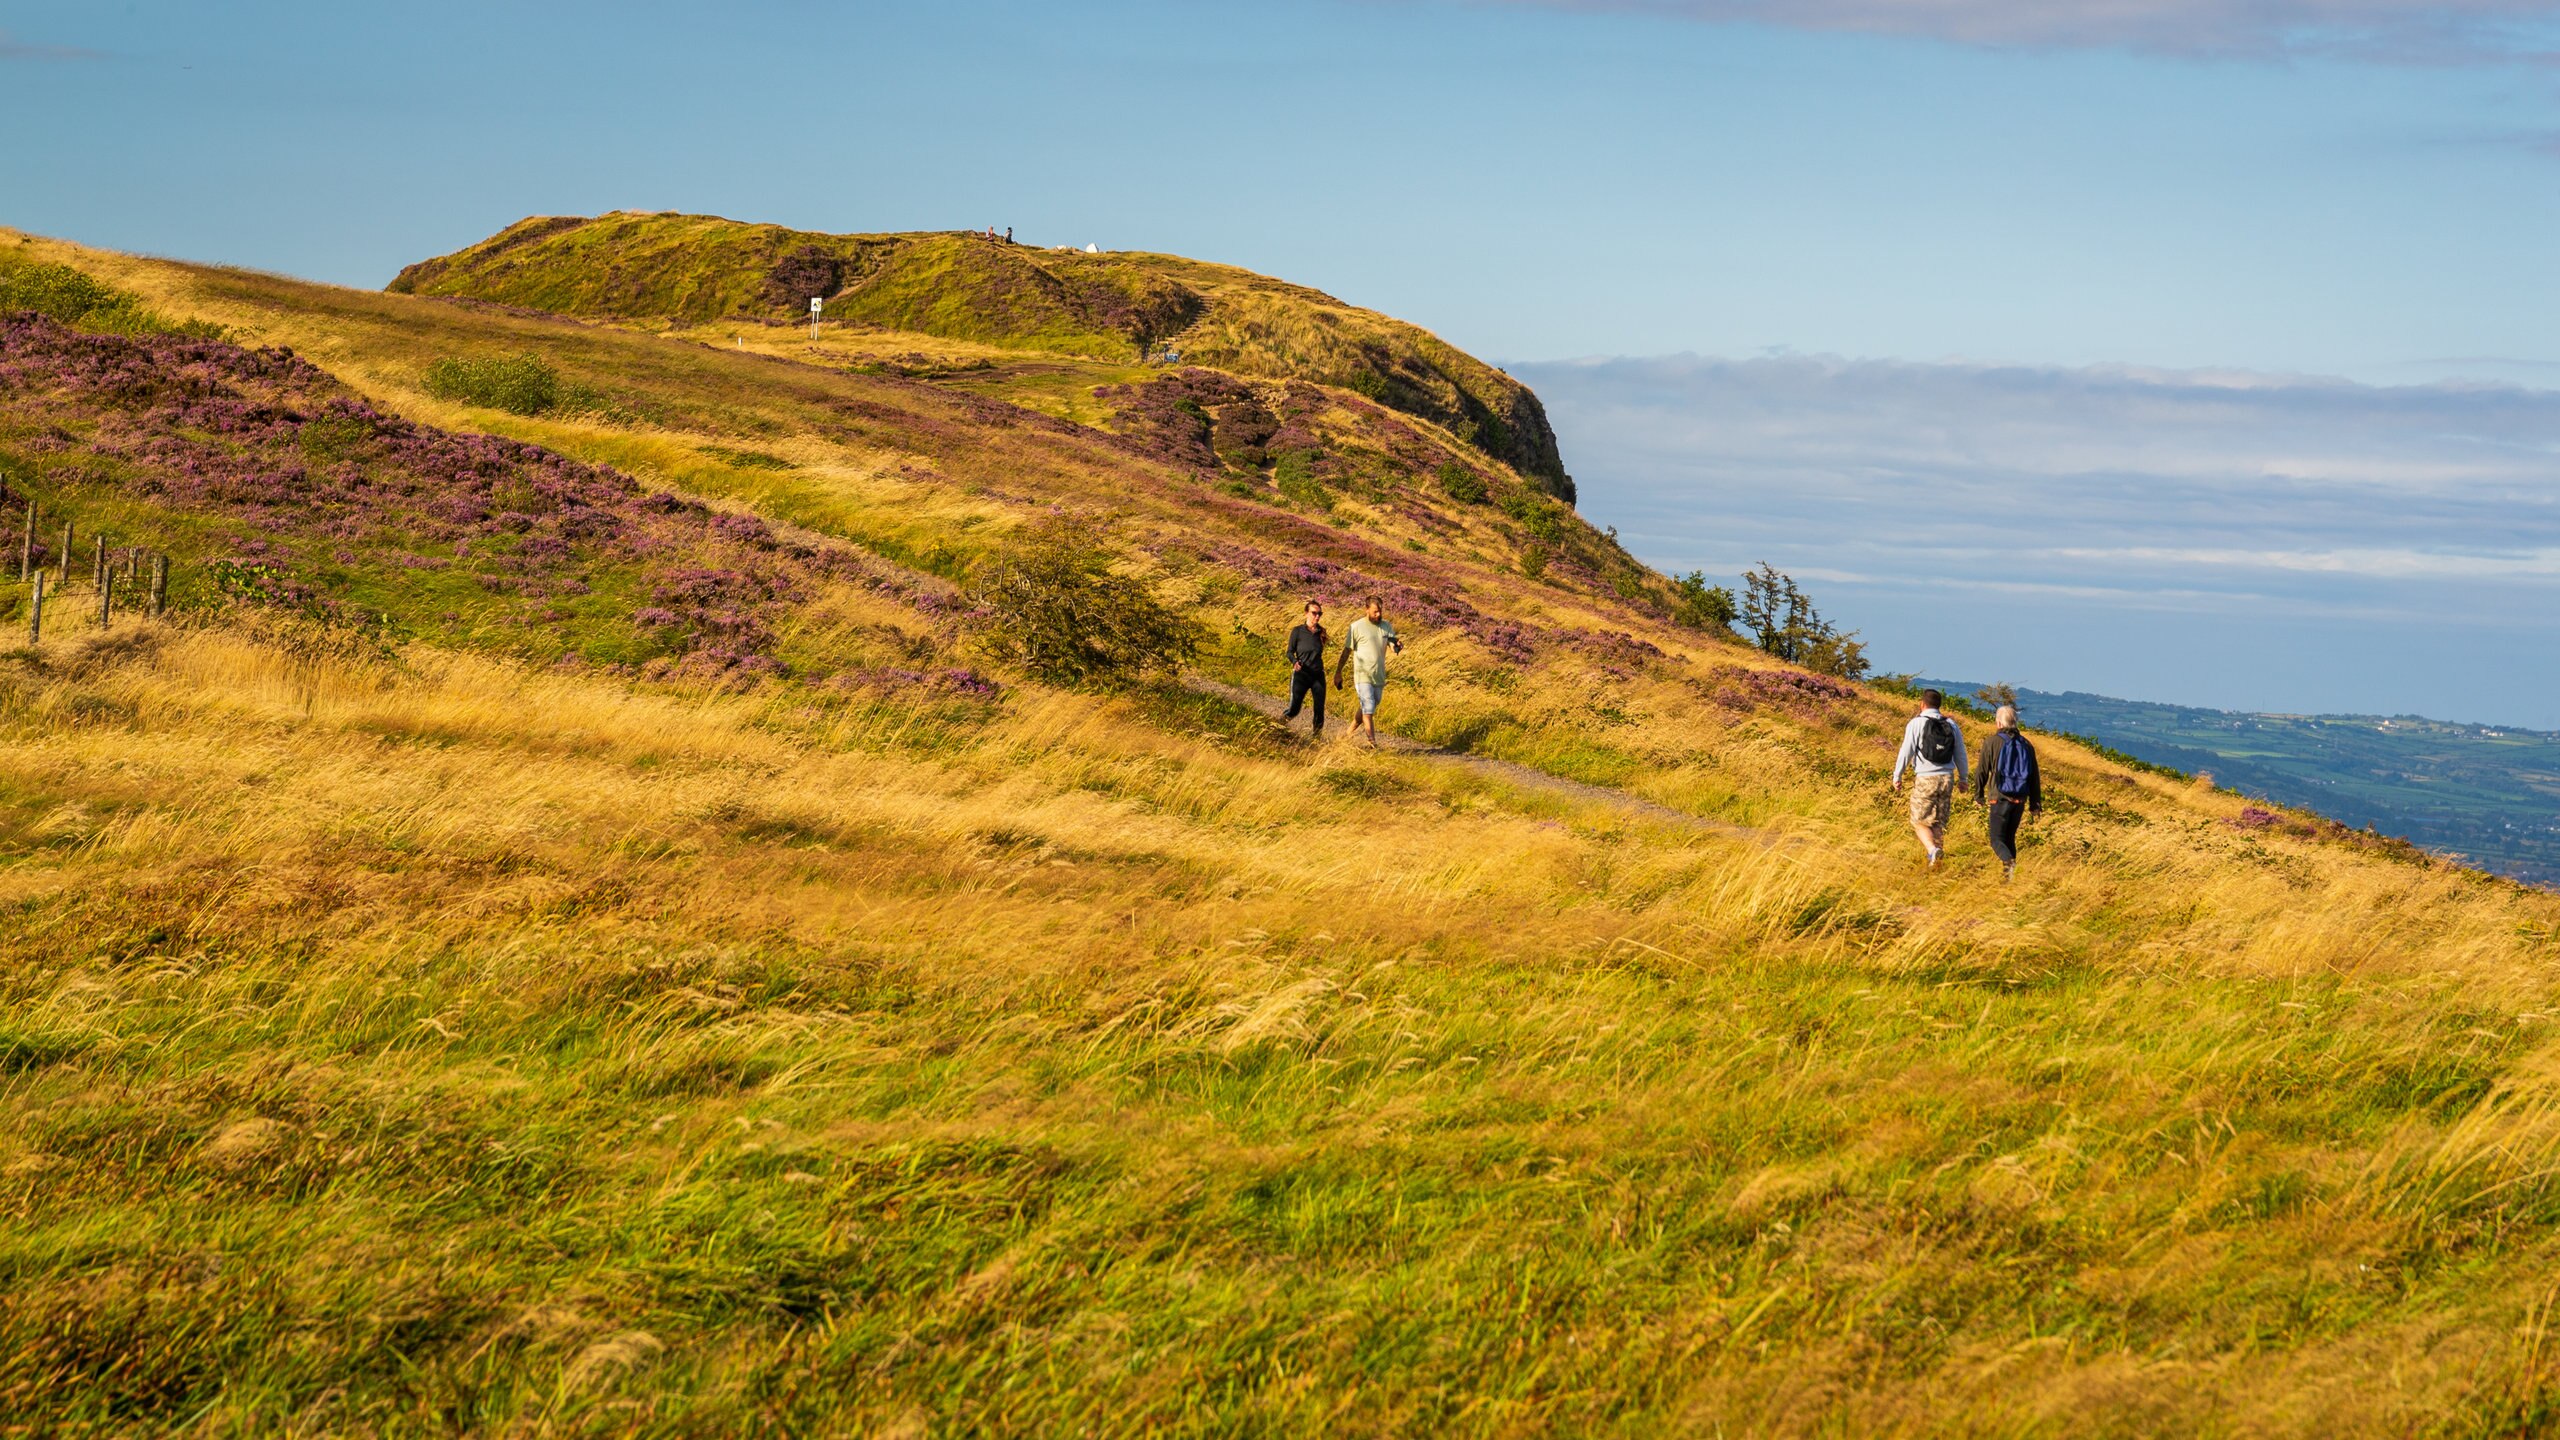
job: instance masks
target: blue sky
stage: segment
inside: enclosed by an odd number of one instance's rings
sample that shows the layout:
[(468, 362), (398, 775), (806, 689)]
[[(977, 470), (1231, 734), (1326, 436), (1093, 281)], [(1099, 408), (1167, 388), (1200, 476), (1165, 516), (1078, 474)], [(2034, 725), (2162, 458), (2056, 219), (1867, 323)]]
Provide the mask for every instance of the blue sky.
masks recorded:
[[(1593, 515), (1661, 565), (1790, 564), (1894, 666), (2208, 704), (2398, 710), (2560, 727), (2559, 635), (2536, 550), (2560, 469), (2560, 433), (2529, 398), (2484, 438), (2476, 385), (2560, 385), (2560, 66), (2560, 5), (2548, 0), (1786, 0), (1271, 3), (524, 5), (0, 4), (0, 222), (86, 241), (369, 285), (526, 214), (676, 207), (838, 230), (1013, 225), (1026, 239), (1175, 251), (1254, 266), (1408, 317), (1538, 377)], [(2081, 593), (1935, 586), (1948, 568), (2017, 565), (2050, 550)], [(1945, 491), (1969, 510), (1964, 535), (1913, 530)], [(1991, 630), (1996, 594), (2043, 596)], [(2040, 401), (1996, 380), (2025, 373), (2056, 387)]]

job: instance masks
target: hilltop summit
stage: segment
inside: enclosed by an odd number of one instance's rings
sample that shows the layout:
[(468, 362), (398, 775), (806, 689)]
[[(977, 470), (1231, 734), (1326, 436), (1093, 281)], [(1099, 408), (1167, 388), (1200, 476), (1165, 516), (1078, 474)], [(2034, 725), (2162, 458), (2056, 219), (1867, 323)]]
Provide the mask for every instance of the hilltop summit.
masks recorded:
[(1414, 325), (1240, 268), (1157, 254), (1035, 247), (963, 232), (836, 235), (694, 215), (615, 212), (599, 217), (530, 217), (471, 247), (408, 266), (386, 287), (395, 292), (476, 299), (582, 318), (694, 325), (740, 319), (779, 324), (804, 319), (810, 298), (823, 299), (829, 319), (892, 331), (1112, 362), (1175, 350), (1184, 363), (1254, 379), (1308, 381), (1356, 392), (1390, 409), (1431, 421), (1568, 503), (1576, 497), (1542, 404), (1526, 386)]

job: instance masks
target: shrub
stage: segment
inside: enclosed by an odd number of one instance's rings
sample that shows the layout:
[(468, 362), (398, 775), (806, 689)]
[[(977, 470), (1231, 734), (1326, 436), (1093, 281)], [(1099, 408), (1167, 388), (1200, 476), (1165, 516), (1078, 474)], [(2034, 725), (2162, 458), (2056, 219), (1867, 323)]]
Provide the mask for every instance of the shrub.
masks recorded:
[(1455, 460), (1443, 462), (1437, 472), (1437, 480), (1443, 490), (1453, 499), (1465, 504), (1480, 504), (1486, 499), (1487, 491), (1484, 481), (1474, 471)]
[(1330, 512), (1334, 503), (1330, 490), (1316, 477), (1314, 469), (1315, 451), (1291, 450), (1281, 455), (1275, 468), (1274, 479), (1281, 494), (1293, 503)]
[(200, 322), (173, 324), (148, 309), (137, 295), (112, 287), (71, 266), (0, 259), (0, 312), (31, 310), (80, 329), (125, 334), (168, 332), (200, 339), (221, 339), (222, 328)]
[(1513, 490), (1503, 495), (1498, 503), (1501, 509), (1537, 539), (1551, 544), (1561, 539), (1563, 528), (1556, 503), (1525, 490)]
[(1711, 630), (1729, 630), (1737, 616), (1736, 600), (1729, 588), (1708, 585), (1702, 571), (1692, 571), (1689, 575), (1675, 579), (1677, 603), (1674, 615), (1676, 623), (1693, 628)]
[(436, 398), (483, 406), (523, 416), (536, 415), (555, 408), (560, 402), (561, 385), (558, 373), (536, 355), (525, 354), (503, 359), (463, 359), (443, 356), (429, 364), (423, 382), (428, 393)]
[(73, 268), (55, 264), (19, 264), (0, 269), (0, 310), (32, 310), (67, 324), (77, 324), (86, 317), (99, 312), (126, 308), (134, 299)]
[(1145, 583), (1113, 569), (1120, 557), (1107, 543), (1101, 523), (1089, 517), (1060, 515), (1041, 519), (1005, 549), (978, 564), (972, 578), (972, 596), (983, 615), (979, 643), (993, 659), (1056, 684), (1118, 683), (1136, 680), (1151, 672), (1176, 673), (1195, 657), (1207, 634), (1200, 625), (1159, 602)]
[(1546, 545), (1534, 542), (1522, 547), (1518, 556), (1518, 563), (1521, 573), (1532, 580), (1541, 578), (1552, 556)]
[(435, 398), (487, 407), (527, 417), (554, 412), (607, 412), (611, 407), (597, 391), (563, 380), (554, 368), (535, 354), (527, 353), (505, 358), (477, 359), (442, 357), (430, 363), (424, 375), (424, 388)]

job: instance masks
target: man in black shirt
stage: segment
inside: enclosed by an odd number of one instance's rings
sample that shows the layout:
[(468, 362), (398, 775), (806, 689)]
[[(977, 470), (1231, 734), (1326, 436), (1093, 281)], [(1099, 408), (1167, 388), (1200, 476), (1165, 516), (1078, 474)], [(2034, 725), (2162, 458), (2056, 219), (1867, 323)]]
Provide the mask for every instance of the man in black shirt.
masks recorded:
[(1311, 600), (1306, 605), (1304, 622), (1291, 630), (1286, 651), (1291, 670), (1289, 705), (1283, 716), (1284, 722), (1295, 718), (1305, 703), (1312, 701), (1312, 734), (1320, 737), (1324, 726), (1327, 688), (1324, 667), (1330, 637), (1322, 621), (1322, 604)]

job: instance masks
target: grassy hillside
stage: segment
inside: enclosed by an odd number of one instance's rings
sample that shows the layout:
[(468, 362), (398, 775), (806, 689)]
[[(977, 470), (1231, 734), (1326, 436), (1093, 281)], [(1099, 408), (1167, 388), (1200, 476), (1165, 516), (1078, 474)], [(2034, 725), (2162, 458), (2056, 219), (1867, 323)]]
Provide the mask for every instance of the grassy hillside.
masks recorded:
[[(2358, 828), (2370, 827), (2503, 874), (2545, 885), (2560, 884), (2560, 735), (2412, 717), (2275, 715), (2219, 711), (2083, 694), (2019, 691), (2040, 724), (2085, 735), (2147, 762), (2211, 775), (2226, 789), (2316, 811)], [(1979, 687), (1947, 683), (1960, 694)]]
[[(2552, 1020), (2560, 899), (2331, 829), (2242, 824), (2247, 802), (2046, 743), (2052, 806), (2005, 887), (1964, 810), (1950, 870), (1925, 873), (1880, 776), (1907, 705), (1667, 625), (1645, 586), (1558, 575), (1607, 545), (1555, 514), (1558, 559), (1533, 579), (1510, 542), (1526, 523), (1399, 471), (1319, 504), (1232, 482), (1158, 431), (1102, 429), (994, 398), (957, 350), (903, 372), (0, 237), (0, 255), (76, 266), (163, 323), (222, 328), (224, 340), (15, 317), (0, 327), (0, 521), (22, 507), (255, 582), (185, 591), (175, 619), (94, 625), (76, 588), (0, 678), (0, 1427), (31, 1434), (998, 1434), (2530, 1435), (2548, 1427), (2560, 1388), (2545, 1336), (2560, 1232)], [(1409, 642), (1387, 723), (1518, 772), (1307, 740), (1182, 684), (1074, 694), (981, 666), (952, 578), (1053, 506), (1104, 515), (1154, 593), (1211, 627), (1206, 675), (1267, 690), (1297, 600), (1385, 594)], [(429, 393), (435, 363), (534, 354), (569, 398), (523, 415)], [(1230, 400), (1195, 400), (1213, 459)]]
[(411, 265), (390, 285), (393, 292), (469, 298), (587, 318), (697, 325), (740, 319), (770, 324), (805, 320), (809, 298), (823, 298), (837, 323), (1116, 363), (1169, 344), (1189, 362), (1253, 379), (1310, 382), (1347, 389), (1396, 411), (1430, 421), (1568, 503), (1575, 497), (1543, 408), (1528, 388), (1412, 325), (1247, 271), (1168, 256), (1036, 248), (954, 234), (828, 235), (698, 216), (617, 212), (598, 218), (532, 217), (466, 250)]

